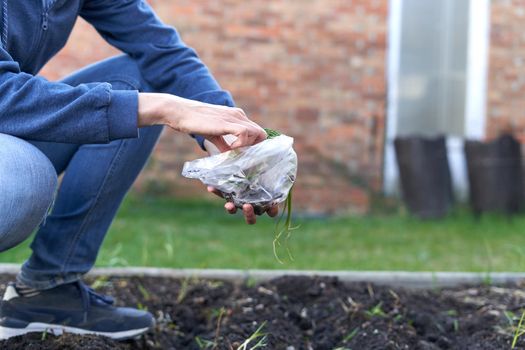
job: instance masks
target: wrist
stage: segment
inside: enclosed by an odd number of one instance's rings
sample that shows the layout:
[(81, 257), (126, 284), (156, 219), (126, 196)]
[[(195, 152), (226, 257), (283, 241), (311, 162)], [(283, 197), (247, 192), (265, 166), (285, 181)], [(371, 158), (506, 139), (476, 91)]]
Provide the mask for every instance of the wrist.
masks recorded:
[(138, 104), (138, 126), (141, 127), (155, 125), (167, 124), (167, 117), (169, 109), (169, 95), (158, 93), (139, 93)]

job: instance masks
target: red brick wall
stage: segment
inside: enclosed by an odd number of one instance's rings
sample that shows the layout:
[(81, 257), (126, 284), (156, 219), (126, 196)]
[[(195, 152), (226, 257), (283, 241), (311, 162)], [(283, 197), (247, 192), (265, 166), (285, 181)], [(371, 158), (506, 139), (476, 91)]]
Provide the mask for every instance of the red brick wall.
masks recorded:
[[(166, 23), (176, 26), (188, 45), (194, 47), (225, 89), (230, 90), (240, 106), (256, 121), (265, 126), (280, 130), (294, 137), (300, 163), (295, 199), (297, 209), (310, 212), (365, 212), (369, 205), (369, 192), (380, 188), (383, 137), (385, 120), (385, 62), (387, 19), (387, 0), (311, 0), (295, 1), (273, 0), (262, 1), (254, 0), (150, 0), (160, 16)], [(136, 185), (139, 190), (154, 189), (179, 195), (205, 194), (199, 183), (181, 178), (180, 173), (183, 162), (203, 155), (188, 137), (172, 132), (165, 132), (150, 164)], [(56, 79), (84, 65), (116, 53), (114, 49), (109, 48), (85, 22), (79, 21), (66, 48), (44, 69), (43, 74), (52, 79)]]
[(490, 62), (488, 88), (487, 133), (489, 138), (497, 137), (502, 132), (514, 132), (525, 145), (525, 19), (525, 0), (493, 0), (491, 12), (491, 33)]

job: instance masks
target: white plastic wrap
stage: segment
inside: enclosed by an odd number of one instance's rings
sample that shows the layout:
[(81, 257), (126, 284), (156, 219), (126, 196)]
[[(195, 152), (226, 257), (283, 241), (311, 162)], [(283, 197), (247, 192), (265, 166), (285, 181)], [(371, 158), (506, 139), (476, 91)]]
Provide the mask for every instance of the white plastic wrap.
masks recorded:
[(212, 186), (223, 193), (224, 197), (235, 204), (240, 209), (244, 203), (253, 204), (257, 213), (263, 213), (269, 206), (285, 201), (295, 180), (297, 171), (297, 156), (293, 148), (293, 139), (285, 134), (266, 140), (255, 145), (234, 150), (195, 160), (184, 164), (182, 175), (188, 178), (200, 179), (206, 186)]

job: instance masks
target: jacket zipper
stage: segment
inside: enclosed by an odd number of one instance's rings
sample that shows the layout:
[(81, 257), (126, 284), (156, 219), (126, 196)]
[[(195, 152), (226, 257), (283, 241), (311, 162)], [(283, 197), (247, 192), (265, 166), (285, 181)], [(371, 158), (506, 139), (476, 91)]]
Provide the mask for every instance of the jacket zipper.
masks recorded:
[[(42, 0), (42, 5), (43, 9), (42, 14), (41, 27), (43, 32), (46, 32), (48, 28), (48, 22), (49, 12), (54, 2), (54, 0)], [(42, 37), (43, 35), (45, 33), (42, 33)]]
[[(49, 8), (45, 8), (44, 6), (44, 12), (42, 14), (42, 27), (43, 31), (47, 31), (48, 27), (48, 18)], [(46, 1), (44, 0), (43, 0), (44, 2)]]
[(50, 6), (54, 1), (50, 0), (41, 0), (42, 4), (41, 23), (41, 27), (38, 33), (37, 40), (30, 56), (28, 57), (33, 58), (39, 52), (43, 44), (44, 39), (48, 29), (48, 21)]
[(2, 21), (1, 36), (2, 34), (1, 40), (2, 46), (6, 51), (7, 49), (8, 35), (8, 5), (7, 0), (2, 0)]

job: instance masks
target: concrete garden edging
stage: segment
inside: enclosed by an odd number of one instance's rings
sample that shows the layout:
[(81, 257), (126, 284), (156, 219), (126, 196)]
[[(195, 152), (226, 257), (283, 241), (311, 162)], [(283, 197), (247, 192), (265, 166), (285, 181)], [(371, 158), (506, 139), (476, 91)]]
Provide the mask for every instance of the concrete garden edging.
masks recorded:
[[(388, 285), (393, 287), (416, 288), (426, 288), (449, 287), (478, 284), (490, 282), (492, 284), (503, 284), (525, 280), (525, 273), (504, 272), (484, 273), (458, 272), (417, 272), (395, 271), (329, 271), (307, 270), (247, 270), (225, 269), (184, 269), (137, 267), (121, 267), (117, 268), (94, 268), (89, 275), (96, 276), (112, 275), (117, 276), (149, 276), (156, 277), (220, 279), (234, 282), (263, 281), (286, 275), (301, 276), (334, 276), (345, 282), (367, 282), (382, 285)], [(19, 271), (20, 265), (16, 264), (0, 264), (0, 273), (7, 274), (15, 274)]]

